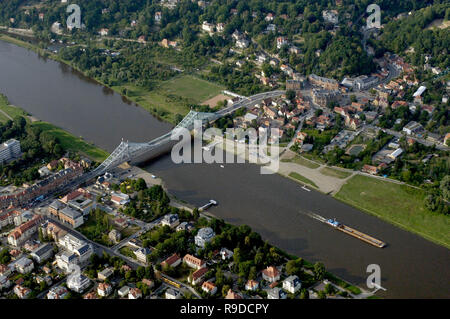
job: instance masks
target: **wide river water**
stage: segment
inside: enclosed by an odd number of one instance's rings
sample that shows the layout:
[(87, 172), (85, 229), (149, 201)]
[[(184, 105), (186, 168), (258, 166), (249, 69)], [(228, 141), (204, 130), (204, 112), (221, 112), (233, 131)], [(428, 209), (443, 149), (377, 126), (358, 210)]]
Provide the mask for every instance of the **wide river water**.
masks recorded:
[[(248, 164), (225, 164), (223, 169), (217, 164), (187, 164), (175, 165), (167, 154), (155, 160), (146, 168), (163, 179), (170, 192), (180, 199), (198, 205), (203, 205), (210, 199), (216, 199), (220, 204), (209, 211), (214, 215), (234, 224), (247, 224), (262, 235), (264, 239), (288, 252), (313, 262), (321, 260), (331, 272), (366, 289), (367, 268), (368, 264), (378, 264), (381, 268), (381, 282), (386, 291), (379, 291), (376, 295), (392, 298), (450, 298), (450, 250), (435, 244), (340, 202), (329, 196), (313, 191), (309, 192), (302, 190), (298, 183), (277, 175), (260, 175), (259, 166)], [(143, 109), (125, 100), (119, 95), (89, 79), (61, 63), (41, 58), (32, 51), (0, 41), (0, 93), (7, 95), (11, 103), (21, 107), (37, 118), (50, 122), (111, 152), (122, 139), (138, 142), (148, 141), (169, 131), (172, 126), (156, 119)], [(388, 243), (388, 247), (379, 249), (331, 228), (305, 215), (306, 212), (313, 212), (326, 217), (333, 217), (342, 222)]]

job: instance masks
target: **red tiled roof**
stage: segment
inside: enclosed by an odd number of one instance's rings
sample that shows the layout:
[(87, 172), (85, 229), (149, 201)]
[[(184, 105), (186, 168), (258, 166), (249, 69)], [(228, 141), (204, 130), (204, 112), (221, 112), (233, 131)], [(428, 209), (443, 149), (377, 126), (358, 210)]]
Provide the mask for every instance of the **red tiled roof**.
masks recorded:
[(277, 267), (270, 266), (269, 267), (263, 270), (263, 272), (266, 276), (274, 278), (275, 277), (279, 275), (279, 271), (275, 268)]

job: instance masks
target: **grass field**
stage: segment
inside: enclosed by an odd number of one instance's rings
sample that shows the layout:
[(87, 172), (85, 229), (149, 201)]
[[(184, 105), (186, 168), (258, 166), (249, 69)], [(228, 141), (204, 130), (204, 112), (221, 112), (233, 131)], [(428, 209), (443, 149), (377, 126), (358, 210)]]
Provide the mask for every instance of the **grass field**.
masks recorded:
[(111, 87), (120, 94), (123, 87), (127, 89), (127, 98), (135, 102), (153, 114), (158, 116), (165, 120), (174, 124), (176, 123), (176, 114), (184, 116), (190, 111), (186, 103), (199, 104), (219, 94), (224, 89), (213, 83), (188, 75), (182, 75), (161, 83), (158, 88), (150, 91), (143, 88), (132, 85), (119, 86)]
[(374, 215), (395, 225), (405, 229), (446, 247), (450, 249), (450, 217), (430, 212), (424, 207), (423, 200), (425, 196), (424, 191), (407, 186), (384, 181), (364, 176), (356, 175), (349, 180), (335, 196), (338, 199)]
[(9, 103), (7, 97), (1, 94), (0, 95), (0, 122), (4, 123), (12, 118), (13, 119), (17, 116), (22, 116), (26, 117), (28, 114), (21, 109), (20, 108), (9, 105)]
[(344, 179), (350, 176), (351, 174), (351, 173), (335, 169), (327, 167), (325, 167), (320, 170), (320, 172), (324, 175), (334, 177), (341, 179)]
[(185, 97), (191, 100), (196, 103), (200, 103), (205, 101), (221, 93), (221, 91), (225, 89), (221, 86), (193, 76), (189, 75), (182, 75), (161, 83), (159, 88), (165, 92), (176, 95)]
[(282, 162), (289, 162), (299, 164), (306, 167), (313, 169), (315, 169), (319, 167), (320, 165), (303, 158), (303, 157), (297, 155), (291, 159), (283, 159)]
[(303, 183), (305, 183), (315, 187), (315, 188), (319, 188), (318, 187), (314, 182), (303, 176), (295, 172), (291, 172), (288, 176), (299, 181)]
[(64, 149), (70, 150), (81, 153), (96, 161), (100, 162), (106, 159), (109, 154), (105, 151), (93, 145), (88, 143), (81, 139), (49, 123), (40, 121), (38, 122), (34, 122), (33, 125), (37, 126), (48, 132), (56, 138), (57, 138), (61, 145)]
[(126, 246), (125, 246), (121, 248), (120, 247), (119, 251), (122, 255), (132, 258), (132, 259), (136, 259), (136, 255), (134, 253), (131, 249), (130, 247)]

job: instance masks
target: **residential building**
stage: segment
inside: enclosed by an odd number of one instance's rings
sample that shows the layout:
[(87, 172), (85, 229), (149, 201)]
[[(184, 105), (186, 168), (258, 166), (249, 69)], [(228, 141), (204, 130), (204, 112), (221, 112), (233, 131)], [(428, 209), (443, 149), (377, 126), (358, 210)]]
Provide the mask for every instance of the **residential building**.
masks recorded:
[(281, 289), (277, 287), (270, 289), (267, 294), (267, 299), (286, 299), (287, 297), (287, 293)]
[(9, 244), (15, 246), (20, 246), (26, 241), (37, 231), (39, 222), (42, 220), (42, 217), (38, 215), (35, 215), (31, 220), (21, 225), (16, 228), (8, 235), (8, 239), (7, 239)]
[(205, 266), (205, 261), (202, 260), (196, 257), (189, 254), (186, 254), (183, 259), (183, 263), (184, 261), (188, 266), (192, 268), (199, 269)]
[(338, 24), (339, 19), (338, 16), (338, 11), (336, 10), (323, 10), (322, 12), (322, 16), (325, 22), (328, 22), (334, 24)]
[(13, 290), (16, 295), (21, 299), (25, 299), (28, 298), (28, 297), (32, 291), (29, 288), (21, 286), (22, 285), (16, 285)]
[(34, 268), (34, 264), (32, 260), (31, 260), (26, 257), (22, 257), (14, 263), (15, 269), (18, 272), (22, 274), (26, 274), (31, 272)]
[(228, 248), (223, 247), (220, 251), (220, 253), (222, 260), (226, 260), (232, 258), (234, 253), (233, 252), (233, 251), (226, 249)]
[(120, 206), (123, 205), (127, 204), (129, 201), (129, 196), (126, 194), (113, 192), (111, 195), (111, 201), (115, 204)]
[(59, 218), (59, 211), (66, 207), (62, 202), (58, 200), (54, 200), (48, 207), (48, 212), (55, 216)]
[(314, 85), (321, 87), (328, 90), (338, 90), (339, 88), (339, 84), (336, 80), (318, 76), (314, 74), (312, 74), (308, 76), (308, 78), (309, 82)]
[(45, 177), (51, 174), (50, 170), (46, 167), (48, 166), (45, 166), (41, 167), (38, 171), (38, 172), (40, 176), (41, 177)]
[(111, 285), (107, 283), (100, 283), (97, 288), (97, 291), (98, 295), (102, 297), (106, 297), (110, 295), (112, 291), (113, 290)]
[(423, 128), (421, 124), (417, 122), (413, 121), (411, 121), (404, 127), (403, 128), (403, 132), (408, 133), (406, 134), (410, 135), (416, 134), (423, 131)]
[(168, 299), (180, 299), (181, 297), (181, 293), (180, 291), (173, 288), (170, 288), (166, 290), (165, 294), (165, 298)]
[(248, 280), (245, 286), (245, 289), (251, 291), (256, 291), (259, 287), (259, 283), (257, 281), (253, 280)]
[(168, 214), (164, 216), (161, 221), (161, 225), (166, 226), (170, 226), (168, 227), (173, 228), (179, 225), (179, 218), (177, 214)]
[(0, 264), (0, 276), (7, 276), (5, 277), (9, 276), (12, 272), (12, 271), (11, 267), (6, 265)]
[(205, 281), (202, 285), (202, 290), (211, 295), (213, 295), (217, 292), (217, 288), (215, 284), (209, 281)]
[(125, 285), (126, 286), (124, 286), (118, 290), (118, 295), (123, 298), (123, 297), (128, 296), (130, 288), (131, 287), (129, 287)]
[(215, 29), (215, 25), (206, 21), (204, 21), (202, 25), (202, 30), (210, 33), (213, 33)]
[(313, 97), (313, 102), (318, 105), (322, 107), (326, 107), (329, 103), (337, 100), (339, 96), (339, 92), (338, 91), (334, 91), (322, 90), (313, 89), (312, 95)]
[(78, 259), (76, 254), (70, 252), (64, 251), (58, 254), (57, 254), (55, 258), (57, 267), (61, 269), (67, 273), (71, 272), (70, 271), (74, 266), (79, 264), (79, 259)]
[(249, 41), (247, 39), (243, 38), (236, 40), (236, 46), (241, 49), (244, 49), (248, 47), (249, 45)]
[(60, 220), (64, 223), (69, 224), (71, 227), (76, 228), (80, 226), (84, 223), (84, 219), (82, 213), (79, 212), (75, 210), (70, 207), (66, 207), (61, 210), (60, 210), (58, 215)]
[(49, 259), (53, 254), (53, 250), (54, 248), (52, 244), (47, 243), (40, 246), (36, 249), (32, 251), (30, 255), (33, 259), (35, 261), (39, 264), (40, 264)]
[(378, 174), (378, 168), (374, 166), (366, 164), (365, 164), (362, 169), (362, 171), (370, 174), (374, 175)]
[(154, 18), (156, 23), (160, 23), (160, 22), (162, 18), (162, 14), (159, 10), (158, 12), (155, 12)]
[(178, 266), (181, 262), (181, 260), (180, 256), (175, 253), (169, 257), (161, 263), (161, 266), (164, 267), (173, 267), (173, 268)]
[(97, 275), (98, 279), (104, 281), (111, 277), (114, 273), (113, 269), (111, 268), (105, 268), (105, 269), (99, 272), (98, 273)]
[(225, 298), (226, 299), (243, 299), (243, 298), (240, 294), (235, 292), (230, 289), (229, 289)]
[(356, 78), (355, 78), (353, 87), (359, 90), (365, 90), (371, 87), (376, 85), (378, 82), (379, 81), (377, 77), (371, 76), (369, 77), (365, 75), (363, 75)]
[(138, 261), (142, 262), (143, 263), (147, 263), (147, 256), (151, 254), (151, 250), (148, 248), (138, 248), (134, 253)]
[(273, 266), (270, 266), (268, 267), (262, 271), (262, 275), (263, 279), (267, 281), (272, 283), (278, 281), (280, 278), (280, 273), (277, 268)]
[(293, 294), (295, 294), (301, 287), (301, 282), (298, 276), (292, 275), (288, 277), (283, 281), (283, 289)]
[(277, 49), (281, 49), (282, 46), (287, 44), (288, 42), (286, 38), (281, 36), (282, 37), (277, 37)]
[(130, 288), (129, 291), (128, 295), (128, 299), (137, 299), (142, 298), (142, 293), (140, 289), (136, 288)]
[(210, 242), (215, 235), (215, 234), (212, 228), (208, 227), (206, 227), (200, 229), (195, 237), (195, 244), (200, 247), (204, 248), (206, 243)]
[(19, 140), (11, 139), (7, 141), (0, 145), (0, 164), (11, 160), (15, 158), (18, 158), (21, 154), (21, 148)]
[(65, 287), (61, 286), (54, 286), (56, 287), (52, 287), (47, 294), (47, 299), (63, 299), (68, 295), (69, 291)]
[(75, 178), (83, 174), (83, 170), (81, 166), (71, 162), (71, 166), (52, 175), (24, 189), (8, 194), (0, 196), (0, 209), (5, 209), (11, 206), (24, 206), (28, 204), (33, 200), (43, 195), (45, 195), (58, 189), (70, 183)]
[(391, 153), (386, 156), (390, 158), (393, 160), (397, 159), (403, 152), (403, 149), (401, 148), (399, 148), (395, 150)]
[(8, 280), (7, 276), (1, 275), (0, 276), (0, 292), (2, 289), (6, 289), (10, 287), (11, 286), (11, 282)]
[(68, 276), (67, 281), (67, 287), (72, 290), (78, 293), (81, 293), (87, 289), (91, 283), (89, 279), (85, 276), (80, 274), (73, 274)]
[(204, 267), (197, 270), (190, 276), (189, 276), (188, 280), (192, 285), (196, 285), (200, 283), (203, 279), (205, 275), (208, 271), (209, 269), (206, 267)]
[(99, 34), (102, 36), (107, 36), (109, 32), (109, 29), (107, 28), (102, 28), (101, 30), (100, 28)]
[(109, 232), (108, 237), (113, 243), (116, 243), (120, 242), (121, 238), (121, 234), (118, 230), (114, 229)]
[(88, 293), (83, 296), (83, 300), (84, 299), (88, 300), (89, 299), (93, 300), (98, 299), (98, 296), (96, 292), (94, 291), (92, 291)]
[(290, 79), (286, 80), (286, 90), (295, 90), (293, 91), (301, 90), (303, 87), (303, 82), (299, 80), (295, 80)]

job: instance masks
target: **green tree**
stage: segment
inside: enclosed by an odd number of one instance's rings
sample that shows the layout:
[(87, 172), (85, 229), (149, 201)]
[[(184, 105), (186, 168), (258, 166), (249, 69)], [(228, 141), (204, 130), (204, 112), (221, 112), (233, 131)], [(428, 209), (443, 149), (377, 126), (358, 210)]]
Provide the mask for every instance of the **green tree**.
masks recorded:
[(323, 263), (319, 262), (316, 262), (314, 265), (314, 269), (313, 269), (315, 280), (319, 281), (323, 280), (326, 271), (324, 266)]

